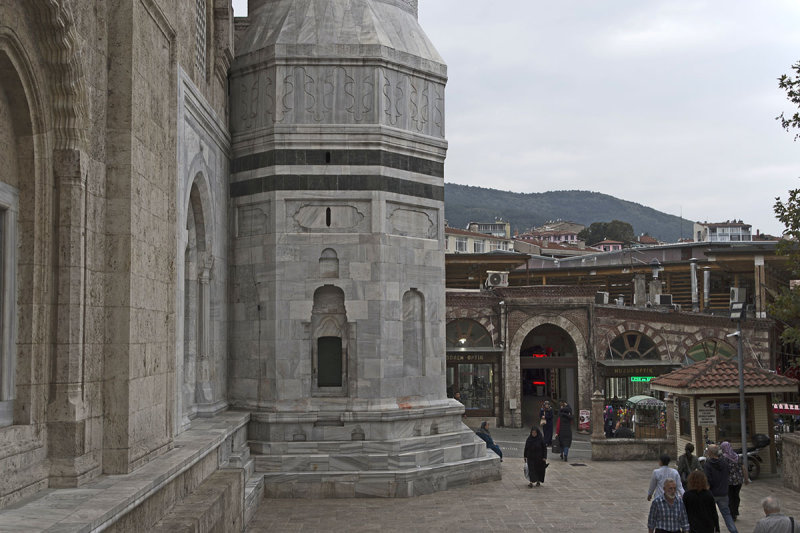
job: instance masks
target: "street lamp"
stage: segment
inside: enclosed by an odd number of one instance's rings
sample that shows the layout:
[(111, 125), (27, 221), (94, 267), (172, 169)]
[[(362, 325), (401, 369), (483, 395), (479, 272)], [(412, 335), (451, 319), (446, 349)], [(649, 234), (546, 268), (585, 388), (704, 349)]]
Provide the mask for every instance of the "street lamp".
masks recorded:
[(741, 324), (746, 315), (745, 302), (732, 302), (730, 313), (731, 320), (737, 321), (737, 331), (729, 336), (738, 336), (737, 349), (740, 406), (740, 418), (742, 447), (743, 467), (744, 472), (748, 474), (747, 440), (746, 419), (746, 409), (744, 385), (743, 360), (743, 352), (742, 329)]

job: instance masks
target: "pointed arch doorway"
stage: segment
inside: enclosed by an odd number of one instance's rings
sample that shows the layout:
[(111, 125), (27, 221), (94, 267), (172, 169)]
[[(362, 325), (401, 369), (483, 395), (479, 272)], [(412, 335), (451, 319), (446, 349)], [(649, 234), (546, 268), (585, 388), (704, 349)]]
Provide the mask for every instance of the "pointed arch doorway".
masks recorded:
[(553, 324), (545, 323), (536, 327), (528, 333), (522, 343), (519, 354), (520, 360), (521, 393), (522, 399), (522, 426), (538, 425), (540, 407), (545, 400), (549, 400), (556, 410), (558, 406), (558, 400), (565, 399), (575, 410), (577, 405), (577, 384), (578, 358), (576, 344), (571, 335), (565, 330)]

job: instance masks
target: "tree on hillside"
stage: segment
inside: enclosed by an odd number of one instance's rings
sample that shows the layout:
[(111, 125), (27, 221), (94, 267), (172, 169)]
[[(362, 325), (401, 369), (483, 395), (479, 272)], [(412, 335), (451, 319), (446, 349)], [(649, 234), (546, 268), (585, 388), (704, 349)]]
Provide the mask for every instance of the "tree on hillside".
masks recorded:
[(615, 220), (609, 222), (594, 222), (578, 234), (578, 238), (584, 241), (590, 246), (598, 243), (604, 240), (611, 240), (629, 243), (635, 240), (635, 234), (632, 225), (626, 222)]
[[(800, 189), (789, 190), (788, 199), (784, 204), (778, 196), (774, 205), (774, 210), (776, 217), (785, 227), (784, 233), (785, 239), (778, 243), (776, 254), (787, 256), (790, 266), (792, 279), (800, 279)], [(781, 336), (784, 343), (800, 346), (800, 286), (790, 287), (781, 290), (777, 298), (769, 307), (769, 311), (778, 319), (784, 323), (786, 327)], [(791, 66), (794, 72), (792, 76), (783, 74), (779, 79), (779, 88), (786, 91), (787, 98), (795, 107), (800, 107), (800, 61)], [(796, 111), (791, 117), (786, 117), (783, 112), (777, 118), (785, 130), (800, 129), (800, 111)], [(795, 135), (795, 141), (800, 137), (799, 133)]]

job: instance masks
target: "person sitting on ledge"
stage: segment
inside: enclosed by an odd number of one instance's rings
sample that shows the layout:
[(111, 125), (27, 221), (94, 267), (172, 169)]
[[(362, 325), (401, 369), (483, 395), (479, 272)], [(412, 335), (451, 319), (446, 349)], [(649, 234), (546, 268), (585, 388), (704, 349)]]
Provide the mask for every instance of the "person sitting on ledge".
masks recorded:
[(622, 425), (622, 420), (619, 420), (616, 425), (613, 436), (615, 438), (628, 438), (632, 439), (635, 438), (635, 434), (631, 429), (627, 427)]
[(495, 452), (500, 458), (502, 463), (503, 454), (499, 446), (494, 443), (493, 439), (490, 434), (488, 427), (488, 421), (482, 421), (480, 428), (476, 433), (479, 437), (485, 441), (488, 448)]

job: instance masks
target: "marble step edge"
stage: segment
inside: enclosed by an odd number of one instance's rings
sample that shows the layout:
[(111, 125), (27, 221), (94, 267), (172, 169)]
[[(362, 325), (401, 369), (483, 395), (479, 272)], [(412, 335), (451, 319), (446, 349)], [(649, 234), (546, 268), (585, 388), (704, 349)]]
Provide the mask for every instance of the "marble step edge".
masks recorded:
[(460, 444), (470, 444), (479, 439), (472, 430), (466, 429), (462, 431), (430, 435), (407, 437), (388, 440), (328, 440), (278, 441), (250, 440), (248, 444), (252, 454), (271, 454), (336, 452), (342, 450), (346, 450), (352, 453), (385, 453), (420, 450), (433, 447)]
[(318, 471), (337, 472), (355, 468), (359, 471), (374, 471), (389, 470), (394, 471), (423, 466), (429, 466), (455, 462), (483, 456), (487, 453), (483, 441), (472, 443), (406, 452), (398, 455), (375, 454), (319, 454), (272, 455), (254, 456), (256, 472)]

